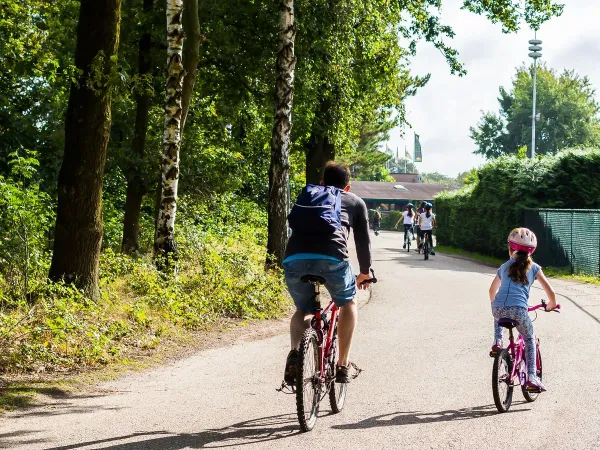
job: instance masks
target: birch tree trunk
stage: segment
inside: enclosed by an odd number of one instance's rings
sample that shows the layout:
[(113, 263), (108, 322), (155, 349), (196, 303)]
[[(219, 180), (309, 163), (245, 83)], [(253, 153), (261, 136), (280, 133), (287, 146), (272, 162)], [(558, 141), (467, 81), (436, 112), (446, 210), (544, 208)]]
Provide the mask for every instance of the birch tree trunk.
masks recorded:
[(167, 0), (167, 36), (168, 50), (165, 110), (165, 128), (163, 138), (163, 146), (161, 184), (161, 197), (155, 234), (155, 257), (163, 260), (169, 268), (171, 259), (176, 259), (176, 248), (174, 236), (179, 169), (179, 153), (181, 141), (182, 91), (185, 72), (182, 61), (182, 55), (184, 36), (182, 23), (183, 7), (183, 0)]
[(75, 64), (80, 72), (79, 80), (71, 85), (65, 124), (65, 143), (63, 159), (58, 181), (58, 204), (52, 261), (49, 273), (49, 279), (71, 281), (93, 299), (99, 299), (98, 274), (102, 235), (102, 185), (111, 123), (110, 76), (115, 63), (112, 59), (118, 50), (121, 9), (121, 0), (81, 0), (77, 33), (77, 43), (75, 53)]
[(200, 31), (200, 25), (198, 13), (198, 0), (184, 0), (184, 9), (183, 24), (185, 35), (185, 41), (183, 47), (183, 64), (185, 72), (185, 76), (183, 81), (182, 104), (181, 134), (183, 134), (195, 83), (197, 68), (199, 59)]
[[(139, 250), (139, 221), (143, 198), (147, 190), (141, 171), (141, 166), (144, 156), (149, 117), (151, 96), (145, 92), (136, 96), (136, 107), (135, 132), (132, 147), (132, 158), (125, 174), (127, 182), (125, 212), (123, 230), (123, 237), (121, 251), (126, 254), (133, 254)], [(145, 17), (144, 30), (139, 42), (138, 53), (138, 73), (143, 76), (149, 73), (151, 68), (150, 54), (151, 48), (151, 21), (149, 17), (153, 9), (153, 0), (143, 0), (143, 10)]]
[(296, 60), (294, 52), (294, 43), (296, 31), (294, 17), (293, 0), (280, 0), (280, 19), (278, 52), (276, 60), (275, 107), (275, 116), (271, 146), (271, 162), (269, 172), (268, 232), (267, 252), (268, 256), (267, 266), (281, 266), (284, 256), (288, 235), (287, 217), (289, 204), (289, 153), (291, 129), (292, 125), (291, 119), (294, 89), (294, 72)]

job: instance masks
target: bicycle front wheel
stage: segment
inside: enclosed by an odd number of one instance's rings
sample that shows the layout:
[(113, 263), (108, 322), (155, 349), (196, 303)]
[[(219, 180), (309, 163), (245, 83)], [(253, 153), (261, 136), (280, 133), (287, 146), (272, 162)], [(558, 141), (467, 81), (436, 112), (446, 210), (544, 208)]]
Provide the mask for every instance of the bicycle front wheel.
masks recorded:
[(320, 395), (321, 390), (319, 380), (319, 349), (317, 333), (311, 328), (304, 331), (299, 351), (298, 362), (296, 376), (296, 401), (298, 418), (302, 431), (311, 431), (316, 423), (319, 409)]
[(507, 350), (503, 348), (496, 356), (494, 360), (492, 375), (492, 390), (495, 404), (499, 412), (507, 412), (512, 404), (513, 386), (511, 380), (512, 365), (510, 356)]
[[(542, 362), (541, 353), (539, 347), (539, 343), (536, 347), (536, 360), (537, 358), (536, 367), (536, 374), (540, 381), (542, 381)], [(539, 394), (538, 392), (529, 391), (523, 386), (521, 386), (522, 392), (524, 397), (527, 402), (534, 402), (538, 398)]]
[[(335, 379), (330, 382), (329, 396), (331, 408), (333, 413), (339, 413), (344, 407), (346, 397), (347, 383), (336, 383)], [(331, 364), (333, 369), (332, 373), (335, 373), (335, 369), (338, 361), (338, 348), (337, 329), (336, 327), (332, 344), (333, 357), (331, 359)]]

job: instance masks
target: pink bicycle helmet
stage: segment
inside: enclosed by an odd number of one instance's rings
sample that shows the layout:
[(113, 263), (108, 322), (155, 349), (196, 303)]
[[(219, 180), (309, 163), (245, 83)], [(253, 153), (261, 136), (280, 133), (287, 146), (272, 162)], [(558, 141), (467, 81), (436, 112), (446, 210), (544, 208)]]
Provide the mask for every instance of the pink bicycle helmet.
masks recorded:
[(537, 246), (537, 238), (535, 234), (530, 230), (526, 228), (515, 228), (509, 235), (508, 239), (508, 243), (511, 249), (515, 251), (521, 251), (526, 252), (531, 255), (535, 250)]

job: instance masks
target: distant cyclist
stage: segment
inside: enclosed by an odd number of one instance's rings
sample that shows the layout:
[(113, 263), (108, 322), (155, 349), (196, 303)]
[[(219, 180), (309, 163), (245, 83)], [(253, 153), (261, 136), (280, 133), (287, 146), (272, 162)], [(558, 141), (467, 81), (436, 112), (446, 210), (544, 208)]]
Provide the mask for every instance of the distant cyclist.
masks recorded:
[(377, 208), (374, 213), (373, 220), (373, 228), (375, 235), (378, 235), (379, 233), (380, 228), (381, 224), (381, 213), (379, 208)]
[(537, 239), (535, 234), (527, 228), (515, 228), (508, 237), (508, 248), (510, 259), (500, 267), (489, 289), (489, 297), (492, 304), (492, 313), (494, 317), (494, 344), (491, 351), (499, 351), (502, 347), (502, 328), (498, 323), (499, 319), (511, 319), (517, 322), (516, 328), (525, 340), (528, 380), (525, 387), (534, 387), (542, 391), (547, 391), (545, 387), (536, 375), (536, 363), (530, 363), (536, 360), (535, 340), (532, 322), (528, 314), (528, 303), (531, 286), (537, 279), (548, 297), (547, 311), (556, 308), (556, 300), (554, 291), (538, 264), (534, 263), (531, 256), (537, 247)]
[(420, 247), (421, 240), (420, 239), (420, 235), (418, 222), (418, 218), (420, 214), (425, 212), (425, 201), (422, 201), (416, 211), (415, 229), (416, 235), (417, 245), (417, 249), (414, 250), (417, 251)]
[(430, 254), (435, 255), (433, 244), (433, 229), (436, 225), (435, 216), (432, 211), (432, 203), (426, 202), (424, 206), (425, 211), (418, 216), (419, 234), (420, 234), (421, 242), (418, 246), (419, 251), (423, 245), (423, 240), (426, 232), (428, 234), (428, 238), (430, 249)]
[[(302, 277), (306, 275), (319, 275), (326, 280), (325, 286), (339, 310), (338, 334), (339, 342), (339, 364), (336, 368), (336, 383), (345, 383), (349, 381), (349, 363), (348, 358), (357, 318), (357, 305), (354, 299), (357, 289), (366, 289), (368, 285), (363, 283), (370, 279), (371, 254), (368, 217), (367, 209), (364, 201), (350, 191), (350, 172), (347, 166), (330, 161), (324, 169), (322, 185), (341, 189), (341, 227), (330, 233), (301, 233), (293, 232), (286, 247), (286, 257), (283, 263), (286, 284), (297, 309), (292, 317), (290, 327), (291, 349), (287, 357), (284, 378), (285, 382), (292, 386), (295, 382), (299, 348), (302, 334), (309, 326), (314, 313), (312, 306), (314, 287), (310, 284), (302, 282)], [(352, 228), (360, 272), (357, 278), (349, 261), (348, 239)]]
[(401, 216), (395, 224), (394, 228), (397, 229), (399, 224), (401, 220), (403, 221), (404, 231), (404, 239), (403, 248), (406, 248), (407, 235), (410, 231), (412, 234), (412, 229), (414, 225), (414, 222), (416, 215), (413, 211), (414, 206), (412, 203), (408, 203), (405, 208)]

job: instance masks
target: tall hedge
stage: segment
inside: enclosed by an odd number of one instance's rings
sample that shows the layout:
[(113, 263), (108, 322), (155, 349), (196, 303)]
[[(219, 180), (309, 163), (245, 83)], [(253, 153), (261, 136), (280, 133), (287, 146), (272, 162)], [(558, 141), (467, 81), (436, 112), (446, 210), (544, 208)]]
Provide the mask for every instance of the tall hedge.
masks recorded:
[(566, 208), (571, 209), (600, 208), (600, 149), (590, 149), (588, 150), (566, 150), (555, 156), (538, 157), (534, 160), (528, 159), (521, 159), (515, 156), (498, 158), (488, 163), (477, 171), (477, 181), (461, 190), (442, 193), (436, 197), (437, 238), (440, 245), (448, 245), (495, 256), (504, 256), (506, 252), (506, 238), (511, 229), (521, 225), (523, 208)]

